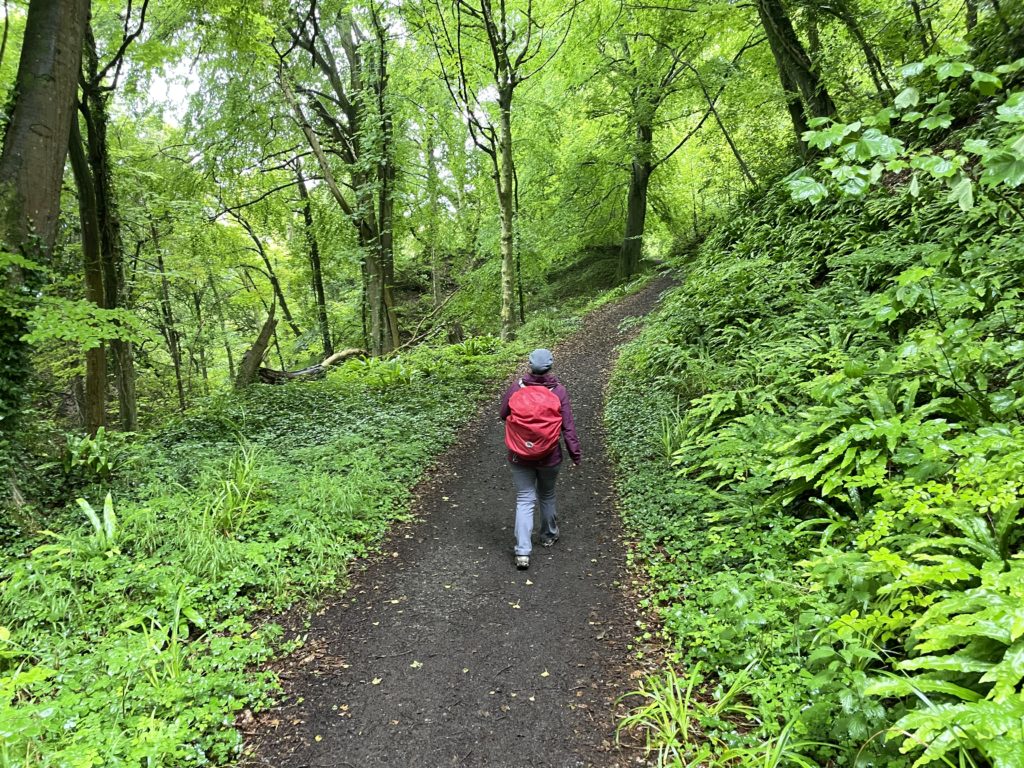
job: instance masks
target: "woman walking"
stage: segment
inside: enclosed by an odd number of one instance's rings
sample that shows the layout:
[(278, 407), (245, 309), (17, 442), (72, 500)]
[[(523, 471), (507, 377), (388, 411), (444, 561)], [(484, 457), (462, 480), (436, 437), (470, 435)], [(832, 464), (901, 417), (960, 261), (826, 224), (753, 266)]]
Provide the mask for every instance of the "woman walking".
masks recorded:
[(550, 371), (554, 362), (552, 353), (545, 349), (537, 349), (529, 354), (530, 373), (512, 385), (503, 397), (499, 413), (506, 426), (506, 443), (516, 494), (515, 536), (515, 566), (521, 570), (529, 568), (535, 507), (539, 505), (541, 515), (540, 544), (546, 547), (553, 545), (559, 538), (556, 510), (555, 488), (558, 474), (563, 459), (561, 444), (563, 439), (574, 466), (579, 464), (582, 457), (567, 390)]

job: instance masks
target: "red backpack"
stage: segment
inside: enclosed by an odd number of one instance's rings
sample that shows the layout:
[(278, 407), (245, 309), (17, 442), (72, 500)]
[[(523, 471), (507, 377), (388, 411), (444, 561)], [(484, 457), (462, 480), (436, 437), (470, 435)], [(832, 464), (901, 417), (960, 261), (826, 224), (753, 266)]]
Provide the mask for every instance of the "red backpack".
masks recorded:
[(540, 459), (551, 453), (557, 446), (562, 427), (561, 403), (557, 395), (545, 386), (539, 385), (528, 386), (520, 379), (519, 383), (520, 389), (513, 393), (509, 401), (510, 415), (506, 418), (505, 443), (510, 451), (525, 459), (532, 460)]

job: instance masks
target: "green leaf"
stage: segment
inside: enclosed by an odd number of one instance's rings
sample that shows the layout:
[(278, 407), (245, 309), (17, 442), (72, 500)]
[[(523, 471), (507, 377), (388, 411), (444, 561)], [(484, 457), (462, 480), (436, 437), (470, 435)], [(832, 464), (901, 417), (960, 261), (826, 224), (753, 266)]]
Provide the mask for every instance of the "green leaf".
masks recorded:
[(947, 79), (957, 78), (968, 72), (973, 71), (974, 67), (970, 63), (959, 61), (949, 61), (940, 63), (936, 68), (936, 77), (940, 82)]
[(1002, 81), (996, 76), (986, 72), (980, 71), (974, 71), (972, 74), (972, 88), (985, 96), (993, 96), (1002, 86)]
[(971, 154), (980, 155), (986, 155), (990, 150), (988, 141), (983, 139), (968, 139), (963, 144), (963, 150)]
[(1002, 184), (1014, 189), (1024, 183), (1024, 157), (1014, 156), (1007, 153), (1002, 153), (994, 159), (988, 161), (980, 181), (987, 186), (994, 186)]
[(1024, 752), (1018, 739), (1010, 738), (989, 740), (983, 744), (981, 750), (991, 761), (995, 768), (1024, 768)]
[(847, 195), (856, 197), (864, 194), (869, 187), (868, 180), (860, 176), (856, 176), (847, 180), (840, 185), (841, 190)]
[(805, 176), (791, 179), (786, 182), (793, 199), (799, 201), (807, 201), (814, 205), (818, 204), (828, 196), (828, 189), (822, 184), (809, 176)]
[(949, 127), (952, 123), (952, 117), (947, 113), (942, 113), (938, 114), (930, 115), (920, 122), (920, 127), (926, 130), (941, 130)]
[(904, 109), (917, 106), (920, 99), (920, 93), (918, 89), (913, 87), (907, 87), (895, 97), (894, 104), (897, 108)]
[(922, 62), (914, 62), (903, 66), (900, 70), (900, 75), (904, 78), (909, 78), (917, 76), (921, 74), (925, 71), (926, 65)]
[(857, 160), (864, 161), (876, 158), (891, 159), (897, 156), (903, 149), (903, 143), (899, 140), (885, 134), (875, 128), (868, 128), (856, 143), (854, 152)]
[(913, 159), (911, 163), (912, 167), (925, 171), (934, 178), (949, 178), (955, 175), (958, 169), (950, 159), (941, 156), (933, 155), (923, 155)]
[(965, 701), (972, 702), (981, 700), (982, 696), (976, 692), (964, 687), (945, 680), (924, 677), (920, 675), (912, 676), (892, 676), (874, 680), (867, 683), (864, 689), (865, 694), (885, 698), (906, 697), (917, 696), (922, 693), (941, 693), (954, 696)]
[(970, 178), (963, 174), (953, 185), (950, 191), (948, 198), (950, 202), (956, 202), (962, 211), (968, 211), (972, 209), (974, 205), (973, 184)]
[(997, 119), (1006, 122), (1015, 123), (1024, 122), (1024, 92), (1015, 92), (1008, 97), (1004, 103), (997, 108)]
[(78, 498), (76, 501), (87, 517), (93, 528), (94, 532), (97, 536), (101, 536), (103, 531), (103, 527), (100, 520), (95, 511), (88, 501), (83, 498)]
[[(1024, 640), (1019, 640), (1006, 650), (1001, 661), (989, 670), (981, 677), (980, 681), (996, 683), (997, 687), (1003, 695), (1013, 692), (1024, 677)], [(1001, 698), (998, 692), (994, 691), (996, 700)]]
[(998, 74), (1012, 74), (1024, 69), (1024, 57), (1011, 63), (997, 66), (994, 71)]
[(901, 661), (896, 665), (899, 670), (927, 670), (941, 672), (956, 672), (960, 673), (975, 672), (986, 672), (995, 666), (993, 663), (974, 658), (964, 653), (954, 653), (946, 655), (929, 655)]
[(892, 121), (898, 114), (895, 110), (889, 107), (885, 107), (876, 112), (868, 118), (864, 118), (863, 122), (867, 125), (872, 126), (880, 126), (888, 128)]

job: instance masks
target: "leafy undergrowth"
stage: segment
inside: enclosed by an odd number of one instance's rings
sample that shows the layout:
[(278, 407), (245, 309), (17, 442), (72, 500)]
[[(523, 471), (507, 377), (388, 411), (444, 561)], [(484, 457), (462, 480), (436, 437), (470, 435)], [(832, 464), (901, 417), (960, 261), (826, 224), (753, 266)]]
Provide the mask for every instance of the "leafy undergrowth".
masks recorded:
[(255, 618), (328, 588), (343, 587), (347, 562), (375, 547), (391, 523), (406, 516), (410, 491), (426, 467), (455, 437), (481, 401), (532, 345), (551, 343), (577, 326), (576, 318), (539, 315), (512, 345), (484, 336), (443, 348), (422, 348), (392, 360), (349, 361), (322, 381), (223, 393), (134, 445), (104, 433), (93, 439), (72, 438), (57, 470), (71, 485), (91, 480), (61, 529), (41, 533), (43, 543), (23, 555), (6, 559), (0, 578), (0, 767), (221, 765), (238, 757), (241, 739), (233, 724), (239, 711), (263, 707), (278, 689), (274, 678), (257, 664), (287, 649), (280, 628)]
[(955, 106), (935, 92), (959, 78), (981, 84), (969, 106), (981, 116), (932, 151), (921, 126), (904, 144), (887, 143), (883, 128), (901, 112), (814, 134), (831, 152), (820, 165), (848, 197), (813, 208), (789, 195), (821, 198), (832, 189), (806, 173), (780, 185), (708, 238), (676, 291), (620, 359), (607, 412), (610, 445), (617, 455), (623, 512), (651, 578), (651, 596), (683, 676), (653, 677), (635, 694), (638, 707), (625, 725), (644, 729), (662, 764), (678, 766), (1024, 766), (1024, 583), (1022, 489), (1024, 482), (1024, 315), (1024, 220), (1020, 214), (1022, 94), (1005, 93), (971, 68), (935, 60), (909, 74), (939, 75), (901, 99), (907, 111), (926, 101), (948, 118), (934, 124), (940, 131), (956, 120)]

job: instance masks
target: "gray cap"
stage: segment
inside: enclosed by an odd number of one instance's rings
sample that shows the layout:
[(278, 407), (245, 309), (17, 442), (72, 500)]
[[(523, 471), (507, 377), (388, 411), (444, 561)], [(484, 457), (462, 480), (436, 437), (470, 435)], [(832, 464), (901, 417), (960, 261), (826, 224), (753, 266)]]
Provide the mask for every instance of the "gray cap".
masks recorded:
[(545, 373), (550, 370), (554, 362), (553, 355), (548, 349), (535, 349), (529, 356), (529, 364), (532, 372), (538, 374)]

